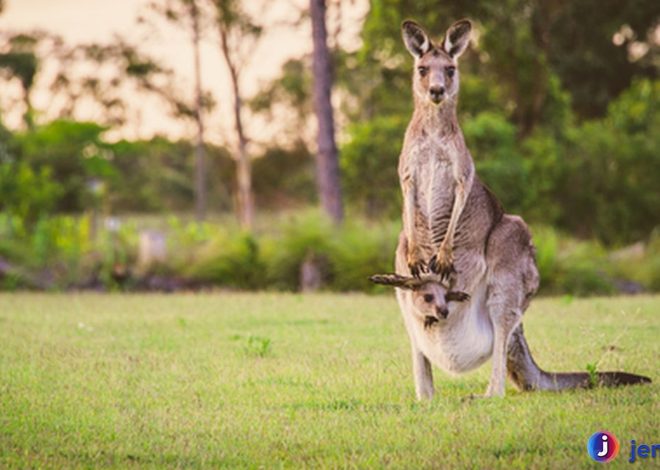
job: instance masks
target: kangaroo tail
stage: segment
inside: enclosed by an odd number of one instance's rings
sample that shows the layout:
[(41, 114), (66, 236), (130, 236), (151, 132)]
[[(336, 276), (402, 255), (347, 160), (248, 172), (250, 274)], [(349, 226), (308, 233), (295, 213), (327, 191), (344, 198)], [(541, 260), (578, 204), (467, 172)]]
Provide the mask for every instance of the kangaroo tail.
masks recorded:
[(576, 372), (556, 373), (543, 371), (534, 361), (523, 333), (522, 324), (512, 334), (509, 344), (507, 362), (507, 368), (510, 377), (519, 389), (528, 391), (535, 390), (547, 390), (556, 391), (581, 388), (591, 388), (597, 386), (613, 387), (627, 385), (651, 383), (651, 379), (647, 377), (624, 372), (597, 372), (593, 374), (586, 372)]

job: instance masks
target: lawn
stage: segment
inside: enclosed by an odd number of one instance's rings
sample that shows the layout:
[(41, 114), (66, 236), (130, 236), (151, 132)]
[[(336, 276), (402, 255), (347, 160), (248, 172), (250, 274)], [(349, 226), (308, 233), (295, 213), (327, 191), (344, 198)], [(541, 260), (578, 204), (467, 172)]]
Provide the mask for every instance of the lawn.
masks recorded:
[[(470, 400), (465, 397), (486, 391), (490, 366), (464, 376), (450, 377), (435, 370), (437, 395), (430, 403), (416, 403), (410, 369), (408, 340), (393, 296), (211, 293), (195, 295), (0, 294), (0, 468), (157, 467), (295, 468), (308, 467), (479, 468), (602, 468), (588, 457), (585, 446), (590, 435), (601, 428), (610, 431), (621, 440), (621, 453), (609, 468), (626, 467), (631, 438), (650, 445), (659, 442), (660, 297), (569, 299), (537, 299), (524, 319), (529, 343), (540, 365), (549, 370), (586, 370), (587, 363), (597, 363), (598, 370), (620, 369), (652, 376), (654, 385), (560, 393), (521, 393), (509, 387), (505, 399)], [(636, 463), (648, 467), (660, 464), (660, 456)]]

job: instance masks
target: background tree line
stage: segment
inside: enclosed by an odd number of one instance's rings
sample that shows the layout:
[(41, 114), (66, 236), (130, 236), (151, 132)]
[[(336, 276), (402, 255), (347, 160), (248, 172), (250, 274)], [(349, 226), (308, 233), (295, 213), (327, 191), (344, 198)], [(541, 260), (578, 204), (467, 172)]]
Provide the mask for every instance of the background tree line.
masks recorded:
[[(110, 44), (68, 44), (48, 32), (4, 32), (0, 38), (0, 74), (6, 85), (0, 119), (9, 108), (22, 110), (22, 126), (10, 129), (0, 124), (0, 200), (5, 238), (34, 237), (50, 218), (96, 212), (104, 215), (190, 213), (201, 221), (211, 214), (235, 212), (240, 227), (258, 239), (263, 233), (259, 219), (272, 220), (273, 215), (318, 205), (337, 224), (348, 214), (348, 235), (337, 236), (348, 244), (358, 243), (356, 219), (365, 224), (398, 220), (401, 205), (396, 168), (403, 135), (412, 110), (411, 60), (401, 43), (399, 27), (404, 18), (415, 18), (431, 32), (442, 32), (455, 18), (470, 17), (477, 31), (470, 50), (463, 58), (459, 118), (479, 173), (511, 213), (521, 214), (536, 227), (552, 227), (575, 238), (614, 248), (637, 242), (656, 247), (660, 200), (660, 130), (659, 91), (660, 6), (651, 0), (617, 1), (513, 0), (497, 3), (482, 0), (437, 2), (401, 0), (371, 0), (356, 43), (341, 42), (342, 12), (347, 2), (314, 0), (298, 12), (298, 19), (286, 25), (307, 35), (310, 53), (287, 60), (277, 77), (249, 96), (244, 92), (251, 52), (270, 28), (283, 27), (252, 17), (238, 0), (153, 0), (137, 23), (151, 28), (164, 20), (186, 32), (195, 66), (195, 81), (191, 91), (176, 86), (176, 73), (119, 36)], [(200, 43), (213, 43), (230, 74), (231, 133), (223, 144), (210, 144), (205, 135), (210, 113), (217, 104), (207, 84), (201, 82)], [(111, 140), (105, 136), (135, 118), (130, 96), (150, 97), (191, 128), (190, 138), (175, 140), (163, 135), (141, 140)], [(352, 249), (343, 250), (319, 236), (294, 236), (296, 260), (314, 259), (333, 278), (332, 258), (345, 267)], [(246, 122), (256, 119), (276, 127), (276, 138), (264, 144), (250, 135)], [(32, 97), (37, 81), (51, 97), (49, 109), (34, 109)], [(390, 238), (361, 249), (390, 250)], [(247, 257), (254, 246), (244, 240), (234, 246)], [(0, 248), (0, 257), (15, 258), (15, 246)], [(96, 110), (87, 121), (77, 121), (81, 109)], [(360, 258), (387, 267), (389, 257)], [(660, 273), (660, 262), (643, 275), (649, 279)], [(343, 255), (322, 253), (330, 245)], [(558, 246), (545, 231), (541, 239)]]

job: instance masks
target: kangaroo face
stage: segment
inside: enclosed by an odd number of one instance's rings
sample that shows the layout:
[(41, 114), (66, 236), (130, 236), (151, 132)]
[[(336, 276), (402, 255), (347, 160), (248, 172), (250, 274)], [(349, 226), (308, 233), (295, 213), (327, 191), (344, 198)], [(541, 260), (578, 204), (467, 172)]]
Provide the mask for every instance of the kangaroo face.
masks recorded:
[(454, 98), (458, 95), (458, 87), (459, 85), (457, 63), (448, 54), (437, 48), (433, 48), (428, 52), (415, 60), (415, 67), (413, 83), (413, 89), (417, 100), (424, 100), (436, 105), (440, 104), (443, 100)]
[(413, 291), (413, 303), (415, 307), (425, 318), (429, 317), (437, 320), (446, 319), (449, 313), (446, 297), (447, 289), (438, 283), (427, 283)]
[(407, 48), (415, 60), (415, 69), (413, 81), (413, 90), (417, 101), (440, 105), (443, 101), (455, 98), (458, 94), (459, 82), (458, 75), (457, 60), (467, 47), (469, 43), (471, 28), (471, 23), (465, 19), (453, 24), (448, 30), (440, 46), (434, 45), (428, 35), (419, 25), (412, 21), (405, 21), (402, 25), (402, 35)]

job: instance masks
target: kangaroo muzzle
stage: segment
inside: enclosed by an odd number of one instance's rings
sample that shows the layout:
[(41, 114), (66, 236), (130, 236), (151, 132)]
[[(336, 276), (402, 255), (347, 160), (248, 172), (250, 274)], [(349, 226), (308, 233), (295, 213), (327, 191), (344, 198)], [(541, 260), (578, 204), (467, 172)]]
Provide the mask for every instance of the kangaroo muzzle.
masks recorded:
[(431, 101), (432, 101), (437, 104), (443, 99), (445, 94), (446, 90), (444, 86), (433, 86), (429, 88), (429, 93)]

